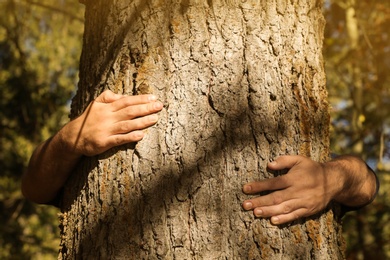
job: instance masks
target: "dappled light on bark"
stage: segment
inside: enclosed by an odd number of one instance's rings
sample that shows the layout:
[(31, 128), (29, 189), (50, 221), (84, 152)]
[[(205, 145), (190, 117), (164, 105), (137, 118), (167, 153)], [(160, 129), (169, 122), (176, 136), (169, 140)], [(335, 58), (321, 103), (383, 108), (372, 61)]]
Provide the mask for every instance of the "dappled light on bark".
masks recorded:
[(268, 219), (255, 219), (252, 213), (243, 211), (241, 204), (246, 197), (241, 190), (243, 183), (274, 176), (266, 170), (266, 163), (281, 154), (303, 154), (319, 161), (328, 160), (328, 127), (329, 119), (321, 51), (324, 22), (320, 5), (280, 3), (197, 1), (168, 2), (160, 1), (140, 1), (113, 3), (86, 1), (86, 25), (79, 88), (72, 105), (72, 117), (77, 116), (93, 98), (106, 89), (131, 95), (150, 93), (157, 95), (164, 104), (159, 123), (147, 131), (145, 138), (133, 147), (127, 146), (112, 150), (94, 158), (85, 159), (69, 181), (65, 189), (62, 210), (62, 258), (83, 257), (178, 258), (245, 258), (254, 259), (287, 256), (311, 259), (325, 255), (341, 257), (342, 253), (339, 223), (332, 210), (314, 217), (309, 222), (297, 221), (291, 225), (273, 226)]

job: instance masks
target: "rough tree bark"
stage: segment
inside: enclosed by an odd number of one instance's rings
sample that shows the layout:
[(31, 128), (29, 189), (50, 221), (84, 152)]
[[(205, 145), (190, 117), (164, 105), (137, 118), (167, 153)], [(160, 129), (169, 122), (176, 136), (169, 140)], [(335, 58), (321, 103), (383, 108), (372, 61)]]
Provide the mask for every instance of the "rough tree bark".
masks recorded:
[(338, 259), (343, 257), (341, 230), (335, 211), (329, 210), (315, 217), (279, 227), (271, 225), (268, 219), (255, 219), (253, 213), (242, 211), (241, 204), (246, 197), (240, 189), (245, 182), (276, 176), (266, 171), (266, 163), (281, 154), (300, 154), (310, 156), (315, 160), (325, 161), (329, 154), (329, 117), (322, 56), (322, 45), (324, 21), (321, 11), (323, 1), (193, 0), (139, 0), (107, 1), (85, 0), (86, 9), (84, 45), (81, 59), (79, 88), (72, 105), (72, 117), (79, 115), (90, 101), (105, 89), (124, 94), (155, 93), (165, 105), (158, 124), (149, 130), (144, 140), (136, 144), (117, 148), (93, 158), (85, 158), (69, 180), (64, 191), (61, 220), (62, 236), (60, 258), (65, 259), (320, 259)]

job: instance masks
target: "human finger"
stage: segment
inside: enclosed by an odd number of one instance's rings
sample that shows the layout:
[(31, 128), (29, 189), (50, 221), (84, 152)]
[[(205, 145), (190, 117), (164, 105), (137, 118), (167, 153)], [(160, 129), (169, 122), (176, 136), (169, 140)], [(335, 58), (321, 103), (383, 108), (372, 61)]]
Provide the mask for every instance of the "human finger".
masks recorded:
[(118, 111), (117, 112), (117, 116), (116, 120), (120, 121), (125, 120), (131, 119), (148, 115), (161, 111), (163, 107), (162, 103), (158, 101), (157, 101), (146, 104), (136, 105), (126, 107)]
[(308, 198), (295, 197), (287, 198), (282, 202), (277, 204), (271, 205), (266, 205), (254, 207), (253, 212), (255, 216), (260, 217), (279, 217), (279, 220), (274, 220), (275, 223), (279, 221), (281, 224), (289, 222), (295, 220), (299, 218), (306, 217), (313, 215), (319, 212), (325, 208), (327, 204), (327, 202), (320, 198), (314, 199), (314, 201), (312, 197)]
[(158, 121), (158, 116), (155, 114), (151, 114), (153, 115), (149, 115), (142, 117), (137, 118), (130, 120), (122, 121), (115, 123), (112, 127), (112, 135), (119, 134), (125, 134), (131, 132), (131, 131), (140, 130), (144, 129), (153, 125)]
[(293, 167), (302, 161), (305, 157), (298, 155), (283, 155), (285, 156), (281, 156), (277, 157), (274, 161), (268, 163), (268, 168), (272, 170), (278, 170), (289, 169)]
[(145, 94), (145, 95), (125, 96), (125, 97), (115, 101), (112, 104), (113, 111), (117, 111), (127, 107), (136, 105), (145, 104), (156, 101), (158, 97), (152, 94)]
[(260, 196), (250, 199), (244, 201), (243, 204), (243, 208), (246, 210), (250, 210), (261, 207), (271, 206), (278, 205), (285, 202), (286, 201), (293, 199), (289, 193), (282, 191), (277, 191), (266, 195)]
[(283, 203), (276, 205), (264, 207), (259, 207), (254, 209), (253, 212), (256, 217), (260, 217), (265, 218), (271, 217), (271, 222), (276, 225), (283, 224), (294, 221), (301, 218), (302, 218), (315, 213), (309, 213), (309, 209), (304, 205), (300, 205), (299, 200), (295, 199), (293, 200), (289, 200)]
[(142, 140), (145, 135), (145, 132), (141, 130), (137, 130), (124, 134), (116, 135), (113, 137), (112, 137), (110, 141), (112, 146), (117, 146), (129, 143), (136, 142)]
[(125, 96), (118, 94), (115, 93), (110, 90), (106, 90), (100, 94), (95, 100), (97, 102), (106, 103), (110, 103), (120, 99), (124, 97), (126, 97)]
[(92, 156), (103, 153), (111, 148), (121, 145), (129, 143), (136, 142), (142, 140), (145, 134), (144, 131), (140, 130), (136, 130), (125, 134), (119, 134), (111, 136), (110, 136), (102, 142), (98, 143), (95, 143), (88, 151), (87, 156)]
[(288, 187), (289, 185), (286, 181), (286, 177), (282, 176), (278, 176), (278, 177), (268, 179), (259, 181), (253, 182), (248, 183), (243, 186), (243, 192), (247, 194), (255, 194), (264, 191), (271, 191), (283, 189)]
[(264, 204), (265, 205), (258, 206), (253, 209), (254, 215), (258, 217), (268, 217), (285, 214), (288, 214), (297, 210), (301, 208), (305, 208), (305, 207), (304, 203), (302, 206), (302, 200), (296, 199), (289, 199), (285, 200), (282, 200), (278, 203), (269, 203), (268, 205)]
[(272, 224), (277, 225), (285, 224), (291, 222), (295, 221), (302, 218), (309, 216), (311, 214), (307, 214), (307, 209), (303, 208), (300, 208), (287, 214), (283, 214), (274, 216), (272, 216), (270, 220)]

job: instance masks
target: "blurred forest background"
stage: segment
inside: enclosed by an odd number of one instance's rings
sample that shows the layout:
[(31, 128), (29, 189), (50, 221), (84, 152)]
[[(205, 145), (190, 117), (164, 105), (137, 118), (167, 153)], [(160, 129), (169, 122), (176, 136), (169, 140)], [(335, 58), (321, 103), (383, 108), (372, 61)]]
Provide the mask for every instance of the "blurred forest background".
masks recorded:
[[(0, 259), (56, 259), (59, 246), (58, 210), (53, 207), (32, 204), (24, 199), (20, 190), (20, 179), (35, 146), (50, 136), (68, 121), (69, 103), (76, 89), (78, 78), (78, 65), (81, 49), (84, 22), (82, 5), (75, 0), (0, 0), (0, 118), (1, 122), (0, 137)], [(324, 13), (327, 21), (324, 44), (324, 54), (332, 118), (331, 137), (332, 151), (337, 154), (356, 154), (364, 158), (377, 173), (381, 181), (381, 189), (379, 195), (371, 205), (356, 212), (348, 213), (343, 219), (344, 232), (347, 243), (347, 259), (390, 259), (390, 76), (390, 0), (325, 0)]]

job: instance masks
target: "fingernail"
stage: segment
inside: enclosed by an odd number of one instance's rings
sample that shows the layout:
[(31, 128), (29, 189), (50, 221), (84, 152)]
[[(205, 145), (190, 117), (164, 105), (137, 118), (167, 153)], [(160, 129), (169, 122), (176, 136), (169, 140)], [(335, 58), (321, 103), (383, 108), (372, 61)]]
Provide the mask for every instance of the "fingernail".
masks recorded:
[(263, 211), (260, 209), (255, 209), (254, 214), (256, 215), (254, 216), (261, 217), (263, 215)]
[(247, 193), (251, 192), (252, 188), (250, 185), (245, 185), (243, 186), (243, 190), (246, 194)]
[(163, 108), (163, 104), (160, 102), (155, 102), (153, 106), (154, 108), (154, 109), (158, 110)]
[(157, 100), (157, 96), (153, 95), (149, 95), (148, 99), (149, 101), (153, 101)]
[(268, 163), (271, 165), (276, 165), (278, 163), (276, 161), (272, 161)]
[(277, 217), (272, 217), (271, 220), (272, 223), (275, 224), (279, 224), (280, 222), (279, 218)]
[(248, 210), (252, 209), (253, 204), (250, 202), (244, 202), (244, 209)]

